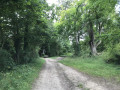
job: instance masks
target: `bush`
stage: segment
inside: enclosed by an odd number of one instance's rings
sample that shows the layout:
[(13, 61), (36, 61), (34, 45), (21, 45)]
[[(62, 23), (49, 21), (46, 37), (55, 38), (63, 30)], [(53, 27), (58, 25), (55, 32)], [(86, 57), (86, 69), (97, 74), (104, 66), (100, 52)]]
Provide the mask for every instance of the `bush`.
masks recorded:
[(11, 54), (6, 51), (7, 50), (0, 49), (0, 72), (2, 70), (6, 70), (10, 69), (14, 66), (14, 62), (12, 58), (11, 59)]
[(28, 50), (21, 52), (20, 58), (21, 60), (21, 62), (19, 63), (23, 64), (32, 62), (34, 60), (39, 57), (39, 56), (38, 52), (34, 50), (35, 51), (29, 50)]
[(113, 63), (120, 64), (120, 43), (114, 46), (114, 47), (109, 49), (108, 52), (107, 57), (106, 55), (107, 58), (106, 59), (108, 63)]
[(73, 45), (72, 44), (74, 51), (73, 49), (74, 53), (75, 56), (80, 56), (81, 55), (80, 48), (80, 44), (75, 45), (77, 44), (74, 42)]
[(34, 81), (38, 76), (43, 64), (44, 64), (45, 61), (42, 59), (39, 58), (37, 59), (32, 63), (22, 65), (18, 65), (15, 67), (14, 68), (14, 69), (8, 72), (0, 72), (0, 90), (32, 90), (31, 87), (32, 89), (32, 85)]

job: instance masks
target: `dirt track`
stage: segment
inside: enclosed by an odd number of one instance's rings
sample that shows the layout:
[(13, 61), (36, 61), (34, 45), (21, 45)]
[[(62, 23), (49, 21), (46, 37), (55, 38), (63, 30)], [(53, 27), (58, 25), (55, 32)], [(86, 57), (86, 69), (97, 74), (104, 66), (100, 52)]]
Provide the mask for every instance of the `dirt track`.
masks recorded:
[(118, 86), (101, 79), (102, 80), (98, 79), (98, 80), (92, 78), (73, 69), (69, 67), (63, 65), (57, 62), (57, 61), (61, 59), (61, 58), (56, 59), (56, 60), (48, 58), (45, 58), (46, 62), (41, 72), (40, 73), (39, 77), (33, 85), (33, 89), (31, 90), (120, 90), (120, 86), (119, 88)]

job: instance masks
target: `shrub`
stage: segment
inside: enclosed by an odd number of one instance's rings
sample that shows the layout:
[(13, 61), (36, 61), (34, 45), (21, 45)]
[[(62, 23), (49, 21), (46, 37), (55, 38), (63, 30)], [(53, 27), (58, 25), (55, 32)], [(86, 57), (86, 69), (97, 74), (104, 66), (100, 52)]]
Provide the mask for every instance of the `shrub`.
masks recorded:
[(114, 47), (109, 49), (108, 52), (107, 57), (106, 55), (107, 58), (106, 59), (108, 63), (113, 63), (120, 64), (120, 43), (114, 46)]
[(45, 61), (42, 59), (39, 58), (37, 59), (32, 63), (22, 65), (18, 65), (15, 67), (14, 68), (14, 69), (8, 72), (0, 72), (0, 90), (32, 90), (32, 84), (34, 81), (38, 76), (43, 64), (44, 64)]
[(38, 52), (34, 50), (35, 51), (29, 50), (28, 50), (21, 52), (20, 58), (21, 60), (21, 62), (19, 63), (23, 64), (32, 62), (34, 60), (39, 57), (39, 56)]
[(6, 51), (7, 50), (0, 49), (0, 72), (2, 70), (6, 70), (10, 69), (14, 66), (14, 62), (12, 58), (11, 59), (11, 54)]

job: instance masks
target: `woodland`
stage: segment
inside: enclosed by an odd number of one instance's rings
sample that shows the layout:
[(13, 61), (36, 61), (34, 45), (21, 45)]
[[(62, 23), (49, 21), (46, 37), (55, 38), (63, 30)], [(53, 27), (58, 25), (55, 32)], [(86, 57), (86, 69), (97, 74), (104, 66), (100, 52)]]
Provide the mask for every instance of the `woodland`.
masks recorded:
[(0, 65), (1, 69), (9, 69), (16, 64), (18, 65), (21, 64), (28, 63), (30, 62), (39, 56), (45, 56), (43, 55), (53, 56), (66, 55), (64, 54), (71, 53), (77, 56), (94, 56), (102, 54), (103, 52), (108, 56), (107, 61), (109, 62), (113, 62), (120, 63), (119, 56), (120, 58), (120, 41), (119, 36), (120, 38), (119, 29), (120, 28), (119, 21), (120, 21), (119, 10), (117, 11), (115, 6), (119, 5), (119, 1), (115, 0), (80, 0), (59, 0), (60, 4), (58, 5), (52, 4), (54, 5), (49, 6), (47, 2), (44, 0), (39, 1), (39, 0), (5, 0), (1, 0), (0, 3), (0, 38)]
[(58, 0), (59, 4), (57, 5), (55, 4), (49, 5), (46, 0), (0, 0), (0, 71), (2, 74), (13, 70), (17, 67), (28, 65), (35, 62), (37, 58), (42, 57), (46, 57), (46, 56), (50, 57), (57, 56), (66, 56), (88, 58), (92, 58), (90, 57), (97, 59), (98, 56), (101, 56), (105, 63), (119, 65), (120, 63), (120, 10), (116, 9), (120, 4), (119, 0)]

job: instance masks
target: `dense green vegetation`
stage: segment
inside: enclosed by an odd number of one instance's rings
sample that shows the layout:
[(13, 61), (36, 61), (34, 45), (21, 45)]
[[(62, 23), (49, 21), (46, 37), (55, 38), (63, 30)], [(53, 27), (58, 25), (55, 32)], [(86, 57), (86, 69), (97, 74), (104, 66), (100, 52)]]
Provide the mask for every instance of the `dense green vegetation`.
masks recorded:
[(53, 15), (48, 12), (52, 11), (53, 12), (54, 5), (52, 6), (48, 6), (47, 2), (44, 0), (1, 0), (0, 3), (0, 70), (3, 71), (8, 69), (12, 69), (15, 65), (25, 64), (29, 63), (40, 56), (43, 56), (47, 54), (48, 56), (52, 56), (59, 55), (63, 53), (67, 52), (65, 47), (67, 47), (66, 44), (62, 44), (60, 41), (59, 36), (55, 30), (53, 23), (53, 19), (54, 21)]
[(26, 65), (20, 65), (13, 68), (14, 69), (8, 72), (0, 72), (0, 90), (31, 90), (33, 83), (33, 82), (38, 76), (42, 66), (45, 61), (42, 59), (40, 58), (35, 61)]
[(60, 41), (58, 33), (54, 30), (56, 30), (53, 23), (54, 19), (54, 15), (49, 12), (53, 12), (54, 4), (53, 6), (49, 6), (46, 1), (47, 0), (0, 0), (0, 90), (30, 90), (30, 89), (35, 78), (36, 78), (43, 63), (42, 59), (36, 60), (41, 56), (47, 55), (49, 56), (53, 56), (60, 55), (67, 52), (66, 48), (68, 44), (62, 44)]
[[(120, 27), (119, 28), (120, 17), (119, 12), (120, 11), (116, 10), (117, 5), (119, 5), (119, 0), (77, 0), (65, 0), (66, 1), (62, 3), (59, 10), (57, 10), (61, 13), (57, 13), (59, 18), (55, 24), (55, 26), (62, 38), (67, 39), (71, 42), (71, 48), (70, 46), (71, 52), (72, 52), (77, 56), (84, 56), (88, 57), (95, 56), (102, 54), (104, 52), (106, 52), (106, 62), (109, 62), (119, 64), (120, 60), (119, 61), (120, 55), (120, 46), (119, 48), (120, 42), (120, 35), (119, 31)], [(71, 2), (69, 5), (69, 1)], [(64, 1), (63, 0), (59, 0), (62, 1)]]
[[(46, 0), (0, 0), (0, 71), (2, 79), (0, 77), (0, 85), (1, 85), (0, 89), (6, 90), (10, 88), (11, 89), (22, 89), (20, 90), (28, 89), (28, 82), (30, 78), (35, 77), (32, 72), (38, 73), (32, 66), (38, 69), (37, 64), (32, 62), (38, 62), (35, 60), (41, 56), (49, 56), (53, 57), (62, 55), (62, 56), (66, 55), (68, 56), (72, 55), (79, 58), (66, 58), (62, 63), (73, 67), (85, 72), (95, 75), (109, 78), (114, 77), (119, 79), (119, 70), (117, 65), (120, 64), (120, 11), (116, 10), (116, 7), (120, 4), (120, 0), (58, 0), (59, 4), (58, 5), (52, 4), (54, 5), (49, 6)], [(22, 83), (16, 81), (23, 81), (14, 78), (18, 76), (19, 72), (22, 72), (19, 74), (26, 73), (21, 76), (24, 82)], [(25, 84), (23, 88), (18, 86)], [(25, 79), (25, 83), (23, 78), (27, 78), (29, 79)], [(12, 85), (7, 87), (7, 84)], [(24, 72), (28, 70), (31, 72)], [(102, 71), (101, 68), (105, 68)], [(10, 84), (11, 82), (16, 84)], [(14, 82), (11, 80), (15, 80)], [(22, 70), (20, 69), (25, 68)], [(97, 70), (97, 72), (94, 71)], [(5, 81), (8, 80), (8, 82)]]
[[(70, 48), (72, 53), (73, 53), (73, 57), (69, 57), (64, 59), (61, 63), (72, 67), (78, 70), (86, 73), (90, 75), (101, 77), (109, 79), (114, 79), (119, 82), (120, 82), (119, 64), (120, 64), (120, 26), (120, 13), (116, 8), (119, 4), (120, 0), (66, 0), (61, 4), (58, 15), (59, 18), (55, 24), (56, 29), (57, 29), (59, 34), (64, 38), (69, 40), (71, 44)], [(64, 0), (60, 0), (60, 1), (64, 1)], [(68, 4), (69, 2), (70, 1), (70, 4)]]

